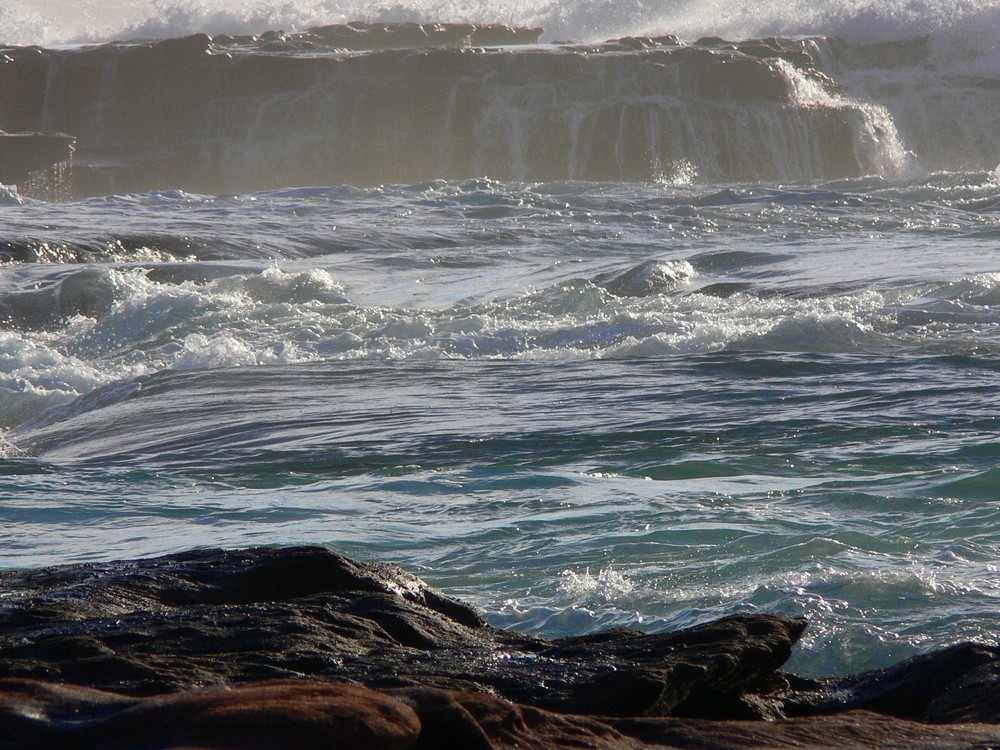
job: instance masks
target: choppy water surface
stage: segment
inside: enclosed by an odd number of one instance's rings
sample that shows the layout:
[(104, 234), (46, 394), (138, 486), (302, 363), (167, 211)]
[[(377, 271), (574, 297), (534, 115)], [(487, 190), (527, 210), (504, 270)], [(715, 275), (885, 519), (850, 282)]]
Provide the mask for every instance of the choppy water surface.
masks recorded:
[(805, 614), (813, 621), (798, 668), (824, 674), (886, 663), (921, 649), (969, 637), (995, 642), (998, 629), (998, 434), (1000, 283), (995, 251), (1000, 190), (992, 174), (966, 172), (899, 183), (873, 179), (807, 186), (653, 186), (444, 182), (374, 189), (301, 189), (235, 197), (157, 194), (54, 204), (12, 203), (2, 209), (7, 232), (21, 238), (21, 261), (0, 268), (2, 407), (8, 429), (3, 470), (3, 565), (20, 566), (167, 552), (197, 546), (319, 541), (359, 557), (397, 560), (485, 608), (495, 622), (550, 633), (579, 632), (618, 623), (666, 629), (753, 607)]
[[(812, 623), (791, 668), (812, 675), (849, 673), (968, 638), (1000, 644), (1000, 186), (994, 24), (989, 4), (968, 3), (950, 20), (909, 17), (889, 2), (781, 23), (781, 9), (718, 23), (753, 34), (811, 34), (730, 44), (659, 36), (595, 44), (585, 28), (638, 33), (598, 23), (603, 5), (580, 3), (561, 16), (551, 4), (530, 13), (585, 41), (481, 48), (470, 42), (423, 51), (341, 49), (371, 29), (335, 30), (0, 51), (0, 129), (72, 131), (79, 139), (75, 163), (0, 193), (0, 567), (23, 567), (164, 553), (200, 546), (322, 542), (350, 555), (398, 562), (482, 607), (495, 623), (558, 636), (622, 624), (660, 631), (752, 609), (804, 614)], [(227, 23), (238, 11), (190, 4), (163, 15), (125, 19), (134, 31)], [(38, 37), (34, 15), (0, 11), (0, 26), (15, 42), (104, 40), (85, 27)], [(693, 15), (650, 15), (637, 5), (629, 17), (651, 34), (702, 29)], [(162, 67), (177, 72), (149, 89), (134, 84)], [(323, 8), (297, 4), (309, 20)]]

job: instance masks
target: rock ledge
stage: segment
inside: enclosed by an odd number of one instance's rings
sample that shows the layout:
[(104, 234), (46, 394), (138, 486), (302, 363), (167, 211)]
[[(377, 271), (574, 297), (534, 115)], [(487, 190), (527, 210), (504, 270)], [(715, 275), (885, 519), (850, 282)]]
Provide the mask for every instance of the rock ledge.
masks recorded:
[(895, 667), (846, 678), (812, 681), (779, 672), (806, 625), (804, 620), (765, 614), (735, 616), (679, 632), (649, 635), (623, 628), (580, 637), (550, 640), (494, 628), (475, 611), (394, 565), (355, 562), (322, 546), (199, 551), (152, 559), (0, 573), (0, 748), (306, 748), (701, 747), (1000, 747), (1000, 649), (968, 643), (918, 657)]

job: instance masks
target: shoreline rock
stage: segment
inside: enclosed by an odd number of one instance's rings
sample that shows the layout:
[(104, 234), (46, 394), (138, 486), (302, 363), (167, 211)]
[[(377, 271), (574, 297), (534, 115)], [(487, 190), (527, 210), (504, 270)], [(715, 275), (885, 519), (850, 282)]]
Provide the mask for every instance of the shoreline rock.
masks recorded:
[(778, 747), (782, 746), (957, 747), (1000, 742), (1000, 648), (965, 643), (891, 667), (846, 678), (807, 680), (779, 672), (806, 626), (805, 620), (767, 614), (739, 615), (674, 633), (646, 634), (623, 628), (573, 638), (547, 639), (495, 628), (475, 611), (394, 565), (355, 562), (324, 547), (268, 547), (245, 550), (206, 550), (158, 558), (0, 573), (0, 748), (67, 747), (159, 748), (398, 747)]

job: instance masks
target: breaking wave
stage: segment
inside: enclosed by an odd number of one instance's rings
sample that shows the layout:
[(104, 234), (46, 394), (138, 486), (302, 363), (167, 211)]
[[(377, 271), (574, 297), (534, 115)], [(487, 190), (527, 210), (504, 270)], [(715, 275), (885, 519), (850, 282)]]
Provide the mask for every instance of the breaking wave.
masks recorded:
[(802, 298), (747, 288), (719, 291), (719, 284), (700, 284), (697, 271), (686, 261), (647, 261), (630, 268), (566, 281), (515, 296), (439, 308), (371, 306), (352, 301), (342, 285), (326, 270), (287, 272), (274, 267), (259, 272), (220, 268), (218, 278), (193, 279), (161, 269), (113, 269), (84, 265), (39, 289), (16, 290), (0, 295), (0, 315), (7, 330), (0, 332), (0, 404), (7, 427), (106, 384), (163, 370), (293, 364), (337, 360), (563, 360), (639, 358), (745, 350), (822, 353), (915, 351), (965, 353), (991, 346), (987, 338), (966, 332), (970, 321), (991, 330), (1000, 325), (995, 303), (1000, 280), (992, 273), (952, 283), (898, 289), (892, 293), (863, 290)]
[(261, 0), (134, 0), (124, 8), (90, 0), (70, 4), (51, 0), (21, 0), (0, 9), (0, 37), (17, 44), (60, 44), (70, 42), (101, 42), (125, 38), (166, 38), (196, 33), (253, 33), (266, 28), (293, 30), (357, 20), (373, 22), (464, 22), (544, 26), (550, 39), (602, 40), (615, 36), (671, 33), (690, 39), (711, 35), (733, 37), (836, 35), (855, 41), (881, 41), (945, 34), (960, 36), (989, 45), (996, 39), (1000, 10), (995, 2), (980, 0), (944, 3), (900, 0), (839, 0), (823, 4), (769, 0), (748, 5), (714, 0), (687, 2), (680, 0), (575, 0), (571, 2), (532, 0), (489, 2), (485, 0), (412, 0), (369, 2), (358, 0), (287, 0), (278, 4)]

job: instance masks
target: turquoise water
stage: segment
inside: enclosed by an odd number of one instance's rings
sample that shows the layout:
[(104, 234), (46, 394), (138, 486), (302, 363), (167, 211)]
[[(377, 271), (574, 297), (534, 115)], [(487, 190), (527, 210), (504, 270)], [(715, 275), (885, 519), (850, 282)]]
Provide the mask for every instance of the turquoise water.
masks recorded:
[(17, 567), (160, 554), (194, 547), (316, 542), (362, 558), (394, 561), (483, 608), (492, 622), (555, 636), (626, 624), (655, 632), (752, 609), (804, 614), (812, 623), (791, 667), (810, 675), (848, 673), (967, 638), (1000, 643), (1000, 422), (994, 405), (1000, 395), (1000, 185), (992, 172), (950, 172), (903, 179), (867, 178), (799, 185), (434, 182), (367, 189), (314, 187), (218, 198), (174, 191), (45, 203), (10, 196), (0, 215), (11, 260), (0, 267), (0, 414), (5, 427), (0, 475), (0, 566)]

